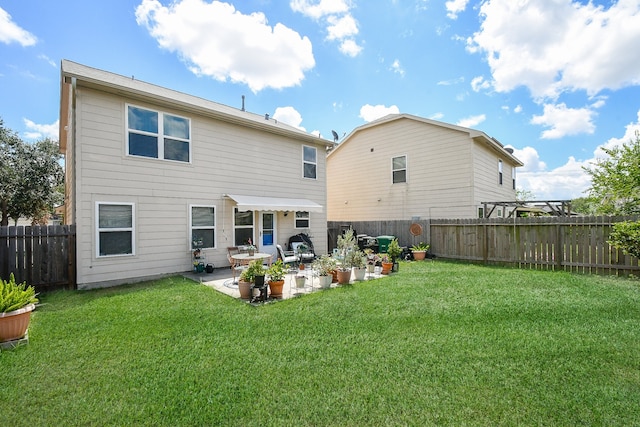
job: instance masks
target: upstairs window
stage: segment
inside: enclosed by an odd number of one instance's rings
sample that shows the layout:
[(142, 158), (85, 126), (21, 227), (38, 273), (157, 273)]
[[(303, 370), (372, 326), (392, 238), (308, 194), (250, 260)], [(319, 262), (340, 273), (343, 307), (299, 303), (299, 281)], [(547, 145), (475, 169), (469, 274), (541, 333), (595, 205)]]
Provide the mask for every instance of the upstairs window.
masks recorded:
[(295, 228), (310, 228), (310, 213), (307, 211), (296, 211), (295, 214)]
[(303, 146), (303, 178), (317, 179), (317, 150), (315, 147), (307, 146)]
[(182, 117), (129, 105), (127, 117), (128, 138), (127, 143), (127, 151), (129, 155), (184, 162), (190, 162), (190, 120)]
[(392, 179), (394, 184), (399, 183), (407, 183), (407, 161), (406, 156), (400, 156), (392, 158)]
[(516, 188), (516, 168), (514, 167), (512, 167), (512, 186), (515, 191)]
[(215, 248), (215, 206), (197, 206), (193, 205), (191, 208), (191, 244), (192, 249), (201, 248)]
[(502, 185), (503, 183), (503, 164), (502, 160), (499, 160), (498, 165), (498, 177), (499, 185)]

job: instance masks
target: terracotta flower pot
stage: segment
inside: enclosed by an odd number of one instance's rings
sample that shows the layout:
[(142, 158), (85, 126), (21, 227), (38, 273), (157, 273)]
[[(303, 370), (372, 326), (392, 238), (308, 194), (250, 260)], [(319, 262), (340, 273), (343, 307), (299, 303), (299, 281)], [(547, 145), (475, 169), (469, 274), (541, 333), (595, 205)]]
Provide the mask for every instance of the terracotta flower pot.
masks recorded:
[(339, 284), (347, 284), (350, 282), (351, 278), (351, 269), (345, 270), (347, 271), (339, 270), (337, 272), (337, 280)]
[(0, 342), (11, 341), (23, 338), (26, 334), (29, 325), (31, 313), (35, 308), (35, 304), (30, 304), (20, 309), (5, 313), (0, 313)]
[(393, 263), (389, 262), (383, 262), (382, 265), (382, 274), (384, 275), (388, 275), (391, 271), (393, 267)]
[(412, 251), (413, 256), (414, 260), (424, 260), (426, 255), (426, 251)]
[(269, 281), (270, 295), (273, 298), (282, 298), (283, 296), (283, 288), (285, 281), (283, 280), (279, 280), (277, 281)]

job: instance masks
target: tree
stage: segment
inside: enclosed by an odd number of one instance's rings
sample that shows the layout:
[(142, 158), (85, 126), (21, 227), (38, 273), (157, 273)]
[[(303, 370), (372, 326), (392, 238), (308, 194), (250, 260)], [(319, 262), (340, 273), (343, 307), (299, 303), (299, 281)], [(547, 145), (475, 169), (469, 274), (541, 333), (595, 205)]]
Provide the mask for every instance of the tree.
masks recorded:
[(63, 198), (62, 188), (64, 177), (63, 169), (60, 163), (61, 156), (59, 152), (57, 143), (47, 138), (30, 145), (22, 141), (15, 132), (4, 127), (0, 118), (0, 180), (3, 184), (0, 188), (0, 209), (2, 214), (0, 225), (5, 226), (9, 224), (9, 218), (16, 220), (21, 217), (31, 218), (32, 223), (40, 223), (52, 211), (54, 206), (62, 202)]
[(610, 234), (608, 242), (613, 246), (621, 249), (624, 253), (635, 257), (640, 258), (640, 221), (626, 221), (614, 224), (613, 230)]
[(597, 160), (592, 169), (585, 166), (584, 170), (591, 176), (592, 185), (588, 191), (590, 200), (597, 208), (598, 214), (621, 215), (640, 214), (640, 133), (636, 132), (636, 139), (619, 147), (609, 148), (601, 148), (609, 157)]

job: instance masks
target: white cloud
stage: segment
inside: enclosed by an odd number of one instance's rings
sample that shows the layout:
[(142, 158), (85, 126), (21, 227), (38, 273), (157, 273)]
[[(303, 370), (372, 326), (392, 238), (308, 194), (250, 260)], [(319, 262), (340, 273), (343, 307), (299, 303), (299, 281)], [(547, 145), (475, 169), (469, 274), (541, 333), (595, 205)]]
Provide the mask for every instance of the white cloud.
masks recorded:
[(405, 71), (400, 62), (397, 58), (392, 64), (391, 66), (391, 70), (395, 73), (399, 74), (402, 77), (404, 77), (405, 73)]
[[(566, 164), (547, 172), (545, 163), (541, 161), (536, 150), (531, 147), (526, 147), (520, 150), (514, 149), (514, 155), (526, 165), (517, 169), (517, 185), (534, 193), (537, 199), (569, 199), (586, 196), (586, 191), (591, 185), (590, 176), (584, 171), (583, 167), (591, 168), (597, 159), (607, 157), (599, 146), (594, 152), (592, 158), (582, 161), (570, 156)], [(636, 132), (640, 132), (640, 109), (637, 114), (636, 122), (630, 123), (626, 126), (624, 135), (620, 138), (611, 138), (602, 145), (610, 149), (636, 139)]]
[(348, 39), (341, 42), (339, 49), (342, 53), (348, 56), (353, 57), (357, 56), (362, 50), (362, 47), (358, 45), (353, 39)]
[(51, 124), (38, 124), (28, 119), (24, 118), (23, 121), (27, 130), (24, 134), (25, 138), (32, 140), (36, 140), (44, 138), (50, 138), (57, 141), (59, 138), (59, 120), (57, 120)]
[(290, 0), (290, 6), (293, 11), (301, 13), (306, 16), (318, 20), (328, 15), (345, 14), (349, 12), (350, 8), (346, 1), (342, 0), (321, 0), (312, 5), (312, 1), (306, 0)]
[(468, 128), (472, 128), (485, 121), (486, 119), (486, 115), (482, 114), (478, 115), (472, 116), (459, 120), (457, 124), (459, 126), (460, 126)]
[(595, 126), (593, 123), (593, 119), (596, 114), (593, 110), (586, 108), (575, 109), (569, 108), (563, 103), (555, 105), (551, 104), (544, 105), (543, 115), (535, 116), (530, 120), (532, 124), (542, 125), (551, 128), (542, 132), (541, 139), (557, 139), (569, 135), (575, 135), (584, 133), (591, 134), (595, 131)]
[(306, 129), (300, 125), (302, 121), (302, 117), (298, 111), (294, 108), (290, 106), (284, 107), (277, 107), (273, 115), (273, 119), (274, 119), (304, 131), (306, 131)]
[(592, 96), (604, 89), (616, 89), (630, 85), (640, 84), (640, 50), (637, 43), (640, 38), (640, 3), (636, 0), (622, 0), (610, 3), (609, 8), (589, 2), (584, 4), (570, 0), (556, 0), (551, 2), (500, 0), (485, 0), (480, 7), (480, 15), (483, 19), (480, 30), (467, 40), (468, 51), (484, 53), (492, 72), (493, 86), (499, 92), (508, 92), (519, 86), (526, 86), (536, 99), (556, 99), (562, 92), (582, 90)]
[(395, 105), (388, 107), (381, 105), (376, 105), (374, 106), (367, 104), (360, 108), (360, 114), (359, 116), (367, 122), (370, 122), (377, 119), (381, 118), (390, 114), (399, 114), (399, 108)]
[(451, 19), (457, 19), (457, 15), (465, 10), (469, 0), (449, 0), (445, 2), (445, 7), (447, 11), (447, 16)]
[(446, 80), (445, 80), (437, 82), (437, 85), (444, 86), (456, 85), (464, 82), (464, 80), (465, 80), (463, 76), (455, 78), (452, 79)]
[(15, 23), (13, 21), (11, 17), (4, 9), (0, 8), (0, 42), (7, 44), (15, 42), (25, 47), (27, 46), (31, 46), (37, 43), (37, 37), (20, 27)]
[(472, 90), (475, 92), (480, 92), (480, 90), (486, 90), (491, 88), (491, 82), (485, 80), (483, 76), (479, 76), (472, 79), (471, 84)]
[(518, 113), (522, 112), (523, 109), (521, 105), (518, 105), (512, 110), (516, 113)]
[(363, 47), (357, 43), (354, 38), (359, 32), (357, 20), (352, 16), (351, 11), (352, 6), (350, 1), (346, 0), (291, 0), (289, 4), (292, 10), (310, 18), (325, 26), (327, 33), (326, 39), (332, 41), (338, 42), (340, 52), (351, 57), (355, 57), (362, 51)]
[(254, 93), (268, 87), (278, 89), (298, 85), (304, 78), (304, 73), (315, 66), (311, 43), (308, 38), (279, 23), (271, 27), (263, 13), (243, 14), (235, 10), (233, 5), (217, 1), (207, 2), (203, 0), (182, 0), (165, 7), (157, 0), (144, 0), (136, 9), (137, 24), (145, 27), (158, 42), (161, 48), (177, 53), (195, 74), (210, 76), (217, 80), (247, 84)]

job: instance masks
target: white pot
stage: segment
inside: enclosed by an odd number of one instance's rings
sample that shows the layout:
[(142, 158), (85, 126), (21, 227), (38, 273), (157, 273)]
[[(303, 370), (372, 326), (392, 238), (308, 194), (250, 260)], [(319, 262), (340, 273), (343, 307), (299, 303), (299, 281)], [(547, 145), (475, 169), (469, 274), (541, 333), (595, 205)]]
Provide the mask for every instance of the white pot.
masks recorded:
[(365, 278), (366, 272), (366, 268), (364, 267), (359, 268), (355, 267), (354, 266), (353, 273), (354, 271), (354, 276), (356, 281), (363, 281)]
[(306, 277), (296, 277), (295, 279), (296, 283), (296, 287), (299, 288), (304, 288), (305, 284)]
[(330, 288), (330, 286), (333, 280), (333, 276), (331, 275), (328, 275), (324, 276), (319, 276), (319, 283), (321, 287), (325, 289)]

